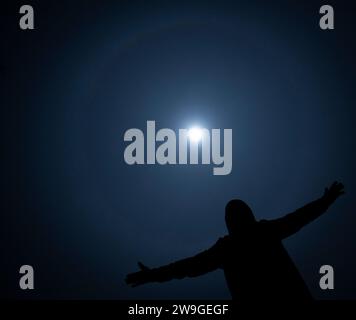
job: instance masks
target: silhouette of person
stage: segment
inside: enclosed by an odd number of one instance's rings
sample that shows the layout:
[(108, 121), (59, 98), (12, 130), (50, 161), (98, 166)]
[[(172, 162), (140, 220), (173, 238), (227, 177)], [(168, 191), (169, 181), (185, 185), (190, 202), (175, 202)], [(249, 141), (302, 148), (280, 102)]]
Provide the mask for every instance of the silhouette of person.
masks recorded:
[(312, 296), (298, 270), (282, 244), (282, 240), (292, 235), (324, 213), (337, 198), (344, 193), (344, 185), (335, 181), (330, 188), (326, 188), (322, 197), (283, 217), (273, 220), (266, 220), (256, 221), (251, 209), (245, 202), (235, 199), (230, 201), (226, 206), (225, 220), (229, 234), (219, 239), (211, 248), (191, 257), (157, 268), (149, 268), (138, 262), (141, 271), (126, 275), (126, 283), (133, 287), (151, 282), (161, 282), (188, 277), (195, 277), (219, 269), (223, 269), (228, 287), (234, 300), (251, 300), (288, 299), (311, 300)]

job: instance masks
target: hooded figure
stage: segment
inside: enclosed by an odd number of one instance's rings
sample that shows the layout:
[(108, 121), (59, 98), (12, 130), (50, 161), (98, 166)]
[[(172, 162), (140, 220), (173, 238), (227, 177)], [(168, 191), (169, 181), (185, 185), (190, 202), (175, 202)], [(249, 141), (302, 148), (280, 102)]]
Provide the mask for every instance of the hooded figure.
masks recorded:
[(235, 199), (227, 203), (225, 210), (225, 220), (229, 234), (221, 238), (210, 248), (194, 256), (157, 268), (150, 269), (139, 262), (141, 271), (127, 275), (126, 282), (134, 286), (150, 282), (160, 282), (187, 277), (195, 277), (219, 269), (223, 269), (228, 287), (234, 300), (310, 300), (312, 297), (304, 281), (283, 245), (282, 240), (294, 234), (304, 226), (318, 217), (344, 192), (342, 183), (334, 182), (331, 187), (326, 189), (322, 197), (279, 219), (256, 221), (252, 211), (248, 205), (241, 200)]

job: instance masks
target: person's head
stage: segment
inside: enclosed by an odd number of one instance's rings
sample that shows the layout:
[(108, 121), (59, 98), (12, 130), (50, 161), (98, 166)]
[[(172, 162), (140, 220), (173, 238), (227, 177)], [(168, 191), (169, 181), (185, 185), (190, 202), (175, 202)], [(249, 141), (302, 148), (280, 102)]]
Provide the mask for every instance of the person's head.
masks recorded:
[(241, 200), (233, 199), (226, 204), (225, 211), (225, 220), (229, 233), (232, 234), (245, 233), (246, 229), (254, 225), (256, 221), (252, 211), (246, 203)]

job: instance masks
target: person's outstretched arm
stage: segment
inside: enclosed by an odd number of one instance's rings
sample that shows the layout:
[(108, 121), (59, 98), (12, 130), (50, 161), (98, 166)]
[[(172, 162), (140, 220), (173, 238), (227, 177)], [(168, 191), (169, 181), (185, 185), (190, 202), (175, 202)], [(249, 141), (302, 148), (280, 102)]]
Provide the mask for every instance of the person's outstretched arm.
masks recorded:
[(281, 238), (285, 238), (295, 233), (300, 230), (300, 229), (314, 220), (324, 213), (328, 208), (340, 195), (344, 194), (344, 188), (343, 184), (338, 182), (334, 182), (330, 188), (326, 188), (323, 196), (322, 197), (283, 217), (278, 219), (267, 221), (265, 223), (269, 230), (277, 236)]
[(220, 267), (219, 244), (217, 243), (211, 248), (191, 257), (160, 267), (150, 269), (139, 262), (138, 264), (141, 270), (127, 275), (125, 280), (127, 284), (131, 285), (133, 287), (151, 282), (162, 282), (174, 279), (181, 279), (185, 277), (195, 277), (212, 271)]

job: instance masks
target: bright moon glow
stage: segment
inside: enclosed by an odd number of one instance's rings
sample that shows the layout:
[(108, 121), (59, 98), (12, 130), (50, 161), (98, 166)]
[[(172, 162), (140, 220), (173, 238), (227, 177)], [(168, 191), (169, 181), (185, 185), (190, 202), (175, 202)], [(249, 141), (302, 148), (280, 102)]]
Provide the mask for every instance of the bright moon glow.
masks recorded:
[(188, 134), (189, 137), (191, 141), (195, 142), (199, 142), (201, 140), (203, 133), (201, 129), (196, 127), (189, 129)]

